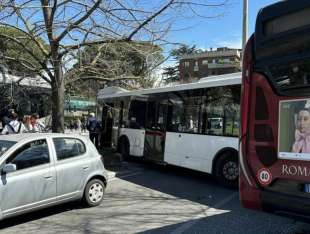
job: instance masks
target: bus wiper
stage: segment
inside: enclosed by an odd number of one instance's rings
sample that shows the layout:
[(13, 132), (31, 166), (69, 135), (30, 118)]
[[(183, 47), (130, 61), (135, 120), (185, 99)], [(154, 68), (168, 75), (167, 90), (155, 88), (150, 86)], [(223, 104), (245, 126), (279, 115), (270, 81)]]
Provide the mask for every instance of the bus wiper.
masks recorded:
[(310, 85), (302, 85), (304, 86), (299, 85), (297, 86), (283, 87), (281, 87), (281, 90), (287, 91), (288, 90), (294, 90), (299, 89), (310, 88)]

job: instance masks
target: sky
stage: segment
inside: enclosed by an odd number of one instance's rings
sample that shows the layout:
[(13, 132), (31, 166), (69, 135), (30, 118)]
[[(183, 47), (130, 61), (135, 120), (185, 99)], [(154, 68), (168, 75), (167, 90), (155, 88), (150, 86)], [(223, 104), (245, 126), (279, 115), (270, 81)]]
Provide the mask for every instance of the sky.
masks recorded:
[[(195, 17), (194, 19), (184, 22), (180, 21), (173, 26), (176, 28), (181, 28), (185, 25), (186, 29), (178, 31), (171, 32), (169, 36), (169, 41), (184, 43), (190, 45), (195, 45), (199, 48), (206, 49), (221, 47), (225, 46), (235, 48), (241, 48), (242, 40), (242, 16), (243, 0), (230, 0), (228, 5), (220, 10), (223, 16), (209, 19), (210, 18), (203, 18)], [(249, 15), (249, 36), (253, 33), (257, 14), (262, 7), (279, 1), (277, 0), (248, 0), (249, 8), (248, 17)], [(206, 13), (210, 15), (210, 12)]]

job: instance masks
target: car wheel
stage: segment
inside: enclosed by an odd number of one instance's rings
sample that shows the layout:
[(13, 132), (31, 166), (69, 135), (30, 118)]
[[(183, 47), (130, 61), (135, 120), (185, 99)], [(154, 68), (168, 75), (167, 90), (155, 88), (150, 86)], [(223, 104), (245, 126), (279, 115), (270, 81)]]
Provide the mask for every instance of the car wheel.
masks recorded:
[(124, 140), (123, 139), (120, 143), (119, 147), (119, 151), (122, 156), (122, 160), (127, 161), (129, 160), (129, 147), (128, 143)]
[(84, 195), (84, 202), (85, 202), (87, 206), (93, 207), (94, 206), (98, 206), (103, 201), (103, 197), (105, 190), (105, 185), (101, 180), (97, 179), (93, 179), (88, 182), (85, 188)]
[(220, 184), (226, 187), (231, 188), (238, 188), (239, 170), (238, 159), (237, 155), (231, 152), (225, 152), (220, 155), (216, 162), (215, 168), (215, 172), (214, 173), (217, 180)]

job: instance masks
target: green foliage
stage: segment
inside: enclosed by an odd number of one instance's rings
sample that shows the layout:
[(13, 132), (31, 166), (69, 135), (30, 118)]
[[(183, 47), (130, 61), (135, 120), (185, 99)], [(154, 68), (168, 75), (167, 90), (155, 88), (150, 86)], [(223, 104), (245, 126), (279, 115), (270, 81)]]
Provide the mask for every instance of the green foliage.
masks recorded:
[[(173, 49), (170, 53), (170, 54), (174, 59), (179, 61), (181, 58), (183, 56), (187, 54), (194, 54), (204, 52), (200, 49), (198, 49), (197, 50), (196, 45), (191, 46), (184, 44), (183, 44), (178, 47), (179, 48)], [(163, 73), (165, 83), (169, 83), (177, 81), (181, 80), (180, 79), (179, 71), (179, 67), (178, 65), (176, 66), (169, 66), (164, 68), (164, 72)]]
[(203, 52), (201, 49), (197, 49), (196, 46), (197, 45), (190, 46), (185, 44), (181, 44), (179, 48), (173, 49), (170, 53), (170, 55), (174, 57), (176, 60), (180, 60), (181, 57), (187, 54), (195, 54)]
[[(14, 28), (6, 27), (2, 26), (0, 29), (0, 53), (4, 56), (10, 57), (11, 59), (4, 58), (5, 64), (8, 69), (10, 73), (18, 75), (22, 74), (33, 75), (38, 73), (32, 70), (37, 70), (37, 71), (42, 69), (38, 61), (33, 58), (23, 47), (23, 46), (4, 37), (3, 34), (13, 38), (17, 39), (24, 45), (34, 54), (37, 56), (40, 61), (44, 61), (45, 56), (43, 54), (32, 38), (31, 38), (26, 34), (19, 30)], [(38, 41), (43, 45), (46, 50), (48, 47), (42, 39), (37, 38)], [(32, 69), (27, 68), (22, 65), (20, 61), (24, 61), (28, 66), (32, 68)]]
[(163, 81), (164, 79), (165, 83), (175, 82), (180, 80), (179, 69), (179, 67), (177, 66), (168, 66), (170, 67), (165, 67), (163, 70), (163, 71), (162, 75), (164, 76)]

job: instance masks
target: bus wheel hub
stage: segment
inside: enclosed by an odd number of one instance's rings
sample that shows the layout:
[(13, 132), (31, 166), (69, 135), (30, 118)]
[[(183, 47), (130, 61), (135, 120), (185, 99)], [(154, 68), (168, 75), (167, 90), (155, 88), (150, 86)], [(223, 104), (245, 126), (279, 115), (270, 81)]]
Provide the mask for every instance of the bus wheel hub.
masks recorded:
[(236, 163), (231, 161), (229, 162), (227, 162), (223, 167), (223, 174), (225, 178), (229, 180), (233, 180), (237, 179), (237, 178), (239, 174), (238, 167)]

